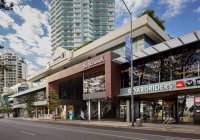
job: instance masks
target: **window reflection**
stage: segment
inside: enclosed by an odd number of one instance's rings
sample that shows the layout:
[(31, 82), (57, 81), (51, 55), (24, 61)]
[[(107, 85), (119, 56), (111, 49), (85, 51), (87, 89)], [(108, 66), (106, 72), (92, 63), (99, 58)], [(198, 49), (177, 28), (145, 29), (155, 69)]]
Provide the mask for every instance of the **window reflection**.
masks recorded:
[[(198, 63), (200, 63), (200, 48), (198, 43), (193, 43), (193, 44), (175, 49), (152, 56), (134, 61), (133, 66), (133, 80), (134, 86), (144, 85), (161, 82), (169, 81), (173, 80), (177, 80), (185, 78), (190, 78), (199, 76), (198, 75)], [(125, 84), (121, 84), (122, 88), (126, 88), (129, 82), (127, 81), (128, 77), (124, 76), (129, 74), (121, 73), (125, 75), (122, 75), (127, 78), (121, 78), (121, 83), (127, 83)], [(124, 66), (122, 66), (122, 69), (128, 69), (127, 66), (130, 67), (128, 64)], [(129, 80), (130, 82), (130, 77)]]
[(84, 94), (90, 94), (94, 93), (103, 92), (105, 91), (105, 75), (104, 71), (100, 71), (102, 72), (98, 72), (90, 74), (84, 76), (84, 85), (83, 83)]
[(179, 121), (182, 122), (193, 122), (194, 110), (194, 96), (192, 95), (185, 95), (183, 96), (178, 96), (178, 107)]
[(162, 120), (162, 100), (157, 100), (159, 101), (144, 101), (140, 102), (140, 115), (141, 119), (146, 120)]

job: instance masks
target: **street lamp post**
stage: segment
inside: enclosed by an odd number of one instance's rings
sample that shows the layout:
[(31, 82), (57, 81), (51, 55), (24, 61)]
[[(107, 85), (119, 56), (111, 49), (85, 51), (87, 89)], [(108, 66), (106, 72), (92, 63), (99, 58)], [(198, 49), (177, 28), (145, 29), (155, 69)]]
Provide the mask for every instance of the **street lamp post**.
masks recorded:
[[(131, 118), (132, 126), (134, 126), (134, 103), (133, 88), (133, 52), (132, 43), (131, 45), (131, 113), (132, 111)], [(129, 14), (130, 18), (130, 29), (131, 27), (130, 31), (131, 33), (130, 32), (131, 36), (131, 43), (132, 41), (132, 14), (129, 9), (125, 2), (123, 1), (125, 0), (122, 0), (122, 1), (126, 8)]]

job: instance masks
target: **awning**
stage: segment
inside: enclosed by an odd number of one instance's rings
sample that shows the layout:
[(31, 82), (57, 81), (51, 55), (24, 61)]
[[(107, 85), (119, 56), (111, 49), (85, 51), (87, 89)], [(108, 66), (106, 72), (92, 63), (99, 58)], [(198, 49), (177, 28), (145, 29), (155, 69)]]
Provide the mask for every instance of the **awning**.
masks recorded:
[[(161, 43), (144, 49), (142, 51), (134, 52), (133, 55), (133, 60), (138, 60), (138, 59), (146, 57), (152, 55), (157, 54), (161, 52), (169, 50), (174, 48), (181, 47), (181, 46), (189, 44), (200, 40), (200, 30), (193, 32), (182, 36), (180, 37), (175, 38)], [(128, 62), (122, 57), (118, 57), (120, 58), (113, 59), (113, 63), (114, 62), (121, 64), (126, 63)]]
[(47, 87), (47, 85), (45, 84), (43, 85), (42, 85), (35, 87), (29, 89), (16, 94), (9, 96), (9, 98), (13, 98), (19, 96), (27, 94), (31, 92), (39, 90)]

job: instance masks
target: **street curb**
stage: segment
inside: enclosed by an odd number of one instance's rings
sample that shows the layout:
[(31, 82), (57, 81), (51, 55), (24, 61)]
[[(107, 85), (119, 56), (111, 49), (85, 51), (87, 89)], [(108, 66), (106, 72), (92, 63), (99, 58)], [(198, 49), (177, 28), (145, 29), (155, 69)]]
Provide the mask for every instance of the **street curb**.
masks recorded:
[(64, 125), (81, 126), (89, 126), (93, 127), (95, 126), (102, 127), (119, 128), (123, 128), (132, 130), (136, 129), (139, 130), (156, 131), (158, 132), (179, 133), (191, 134), (200, 135), (200, 131), (199, 133), (193, 132), (188, 132), (188, 129), (186, 132), (184, 129), (180, 130), (172, 130), (175, 129), (181, 129), (179, 128), (156, 128), (143, 126), (141, 127), (131, 126), (131, 123), (130, 126), (126, 126), (112, 125), (93, 124), (89, 122), (87, 123), (81, 123), (81, 120), (80, 123), (76, 123), (63, 121), (64, 122), (57, 120), (58, 121), (51, 120), (35, 119), (31, 119), (15, 118), (8, 118), (11, 120), (16, 120), (29, 121), (43, 123), (48, 123), (60, 125)]

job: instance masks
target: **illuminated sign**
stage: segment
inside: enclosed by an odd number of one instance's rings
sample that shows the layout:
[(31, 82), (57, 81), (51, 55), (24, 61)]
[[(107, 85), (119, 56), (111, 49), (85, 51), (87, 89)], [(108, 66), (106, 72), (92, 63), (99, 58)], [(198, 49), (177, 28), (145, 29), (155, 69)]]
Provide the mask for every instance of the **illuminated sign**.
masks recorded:
[(103, 54), (100, 58), (101, 59), (95, 60), (90, 60), (83, 63), (83, 69), (86, 69), (94, 66), (102, 63), (105, 61), (104, 58)]

